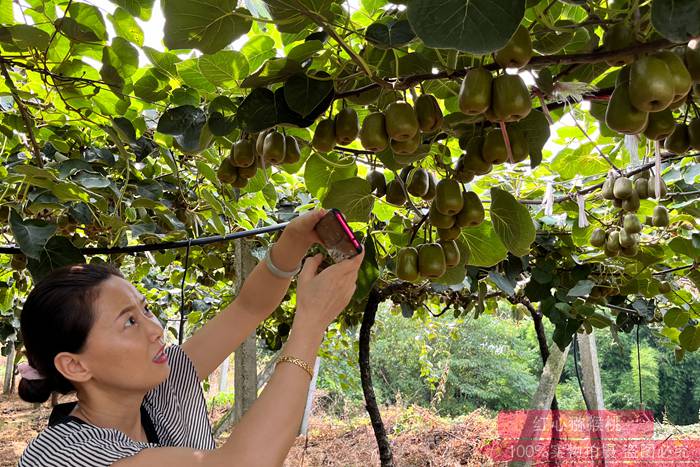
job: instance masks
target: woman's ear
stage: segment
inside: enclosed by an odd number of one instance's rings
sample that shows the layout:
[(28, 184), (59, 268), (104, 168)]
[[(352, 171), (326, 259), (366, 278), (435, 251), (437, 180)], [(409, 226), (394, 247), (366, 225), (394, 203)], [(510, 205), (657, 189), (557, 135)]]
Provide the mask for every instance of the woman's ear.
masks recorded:
[(54, 364), (57, 370), (68, 380), (74, 382), (86, 382), (92, 377), (91, 372), (84, 364), (78, 354), (66, 352), (59, 352), (54, 359)]

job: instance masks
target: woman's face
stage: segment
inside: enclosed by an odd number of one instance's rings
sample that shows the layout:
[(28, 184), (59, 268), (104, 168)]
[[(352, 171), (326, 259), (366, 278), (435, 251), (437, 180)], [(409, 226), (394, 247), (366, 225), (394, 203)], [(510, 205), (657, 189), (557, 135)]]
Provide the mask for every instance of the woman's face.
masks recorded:
[(92, 373), (92, 382), (115, 389), (130, 391), (147, 391), (155, 387), (167, 378), (170, 369), (167, 360), (162, 352), (164, 347), (163, 328), (158, 320), (148, 309), (144, 298), (129, 281), (113, 275), (100, 285), (96, 299), (93, 303), (95, 321), (86, 341), (81, 357)]

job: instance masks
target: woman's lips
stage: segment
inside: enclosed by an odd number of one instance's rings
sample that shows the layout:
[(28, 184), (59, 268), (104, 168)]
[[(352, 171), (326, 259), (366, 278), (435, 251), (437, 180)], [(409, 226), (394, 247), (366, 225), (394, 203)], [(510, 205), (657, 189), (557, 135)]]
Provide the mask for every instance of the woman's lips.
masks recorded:
[(160, 364), (164, 363), (168, 360), (167, 356), (164, 351), (165, 346), (162, 346), (157, 355), (153, 358), (153, 362)]

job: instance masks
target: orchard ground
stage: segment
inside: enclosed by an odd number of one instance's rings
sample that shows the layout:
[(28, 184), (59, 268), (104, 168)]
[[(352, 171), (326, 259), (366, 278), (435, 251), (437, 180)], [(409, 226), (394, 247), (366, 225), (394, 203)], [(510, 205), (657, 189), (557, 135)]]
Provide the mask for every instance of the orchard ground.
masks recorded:
[[(454, 419), (443, 418), (431, 410), (419, 406), (399, 404), (381, 407), (382, 415), (391, 443), (396, 464), (402, 466), (458, 466), (497, 465), (479, 452), (479, 448), (497, 437), (497, 422), (494, 414), (484, 410), (478, 410)], [(302, 436), (298, 437), (288, 456), (285, 467), (308, 466), (376, 466), (380, 465), (373, 432), (368, 417), (360, 411), (339, 417), (328, 414), (323, 408), (324, 391), (317, 390), (309, 426), (308, 439)], [(15, 466), (24, 448), (46, 425), (50, 411), (50, 403), (45, 403), (36, 408), (20, 399), (14, 394), (0, 396), (0, 467)], [(700, 424), (677, 427), (663, 424), (654, 424), (654, 439), (663, 439), (672, 434), (680, 438), (700, 439)], [(225, 412), (226, 406), (214, 405), (209, 417), (213, 425)], [(216, 442), (220, 446), (229, 436), (225, 432)], [(70, 401), (71, 397), (67, 396), (58, 402)]]

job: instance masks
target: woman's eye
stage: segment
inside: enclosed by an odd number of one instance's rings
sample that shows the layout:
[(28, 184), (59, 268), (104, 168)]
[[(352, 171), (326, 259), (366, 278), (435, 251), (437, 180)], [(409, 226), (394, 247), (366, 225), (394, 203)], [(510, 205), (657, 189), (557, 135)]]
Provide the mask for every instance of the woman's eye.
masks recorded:
[(136, 321), (133, 316), (130, 316), (125, 324), (125, 327), (129, 327), (135, 325), (136, 323)]
[(153, 314), (147, 306), (145, 306), (144, 309), (144, 314), (146, 314), (148, 316), (152, 316)]

